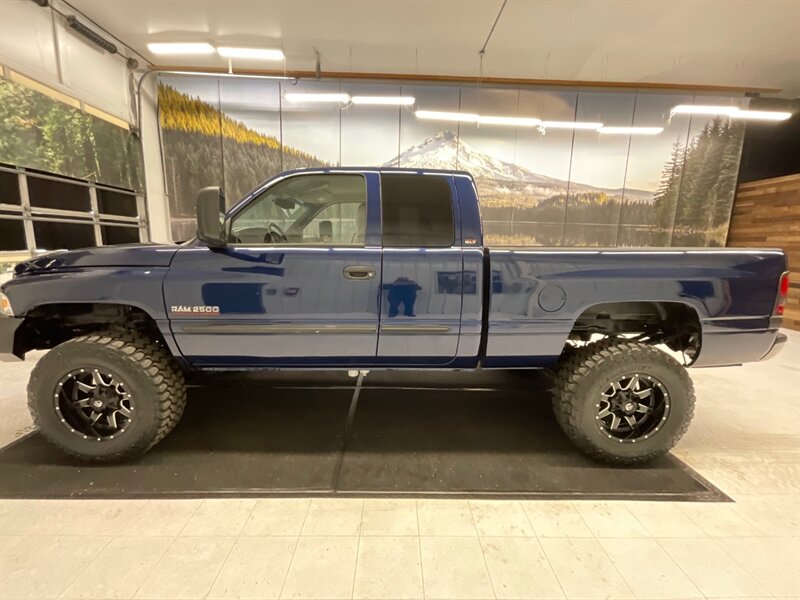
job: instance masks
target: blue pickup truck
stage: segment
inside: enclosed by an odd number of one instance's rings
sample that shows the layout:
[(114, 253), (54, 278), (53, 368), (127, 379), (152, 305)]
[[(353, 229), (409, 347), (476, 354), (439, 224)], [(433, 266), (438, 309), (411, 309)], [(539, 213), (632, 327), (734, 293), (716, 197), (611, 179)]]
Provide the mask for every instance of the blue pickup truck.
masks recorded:
[(69, 454), (90, 460), (111, 461), (141, 454), (161, 440), (179, 421), (186, 403), (185, 374), (198, 370), (293, 369), (551, 369), (554, 411), (564, 431), (587, 455), (616, 464), (638, 464), (668, 451), (685, 432), (693, 414), (694, 391), (684, 366), (722, 366), (762, 360), (776, 353), (786, 338), (778, 330), (788, 289), (787, 262), (781, 250), (577, 248), (488, 248), (484, 243), (476, 185), (468, 172), (338, 168), (294, 170), (268, 179), (223, 214), (224, 198), (219, 188), (204, 188), (197, 198), (197, 238), (178, 245), (139, 244), (50, 253), (17, 265), (14, 278), (0, 288), (0, 357), (19, 360), (31, 349), (51, 349), (34, 367), (28, 388), (30, 410), (42, 434)]

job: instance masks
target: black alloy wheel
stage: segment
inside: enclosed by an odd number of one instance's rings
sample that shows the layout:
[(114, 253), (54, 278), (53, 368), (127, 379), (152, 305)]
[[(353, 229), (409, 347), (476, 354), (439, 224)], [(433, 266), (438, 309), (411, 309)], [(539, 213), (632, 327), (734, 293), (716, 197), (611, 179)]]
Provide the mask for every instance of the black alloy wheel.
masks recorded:
[(610, 438), (615, 439), (622, 443), (635, 443), (648, 438), (659, 430), (669, 416), (670, 402), (669, 395), (663, 384), (652, 376), (639, 374), (627, 374), (612, 380), (602, 393), (598, 402), (596, 419), (599, 429)]
[(126, 383), (117, 375), (108, 370), (97, 367), (87, 367), (73, 370), (59, 380), (54, 393), (55, 408), (65, 426), (73, 433), (85, 439), (93, 439), (99, 442), (112, 439), (124, 433), (133, 420), (134, 401)]

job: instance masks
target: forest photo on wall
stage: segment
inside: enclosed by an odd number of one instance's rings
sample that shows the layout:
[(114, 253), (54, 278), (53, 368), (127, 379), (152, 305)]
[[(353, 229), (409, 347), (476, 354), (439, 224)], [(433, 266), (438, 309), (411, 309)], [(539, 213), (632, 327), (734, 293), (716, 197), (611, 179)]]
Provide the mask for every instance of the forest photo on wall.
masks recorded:
[[(194, 236), (194, 194), (205, 185), (223, 185), (229, 206), (269, 176), (289, 169), (318, 166), (381, 166), (467, 170), (474, 176), (480, 193), (487, 244), (516, 246), (723, 246), (726, 238), (743, 140), (743, 123), (725, 118), (669, 114), (675, 104), (716, 104), (732, 100), (680, 94), (542, 90), (456, 86), (304, 81), (282, 82), (267, 80), (181, 76), (164, 76), (159, 83), (159, 111), (173, 238), (179, 241)], [(560, 122), (602, 122), (608, 125), (664, 127), (657, 136), (605, 135), (596, 131), (548, 128), (540, 129), (418, 119), (413, 109), (527, 117)], [(414, 96), (415, 107), (297, 103), (285, 101), (286, 91), (359, 95)]]
[(0, 163), (16, 167), (22, 167), (137, 191), (143, 190), (141, 141), (130, 130), (111, 123), (14, 81), (0, 77)]

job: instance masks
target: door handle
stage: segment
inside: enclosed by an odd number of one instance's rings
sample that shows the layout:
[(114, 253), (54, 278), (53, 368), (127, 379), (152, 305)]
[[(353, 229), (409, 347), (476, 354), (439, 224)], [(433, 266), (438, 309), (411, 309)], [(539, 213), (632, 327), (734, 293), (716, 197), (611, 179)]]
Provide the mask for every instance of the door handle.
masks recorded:
[(375, 270), (371, 266), (357, 265), (351, 265), (343, 268), (343, 274), (345, 278), (353, 280), (370, 280), (374, 278), (375, 274)]

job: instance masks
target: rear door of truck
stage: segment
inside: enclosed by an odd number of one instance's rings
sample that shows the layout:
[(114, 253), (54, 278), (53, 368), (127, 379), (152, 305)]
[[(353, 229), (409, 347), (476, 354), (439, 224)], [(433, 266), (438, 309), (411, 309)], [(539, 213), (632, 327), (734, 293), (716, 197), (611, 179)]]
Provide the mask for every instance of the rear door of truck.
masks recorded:
[(381, 175), (381, 202), (383, 255), (380, 322), (378, 345), (378, 361), (385, 364), (402, 365), (446, 365), (454, 360), (458, 351), (464, 284), (460, 217), (453, 175), (438, 173), (411, 173), (384, 171)]

